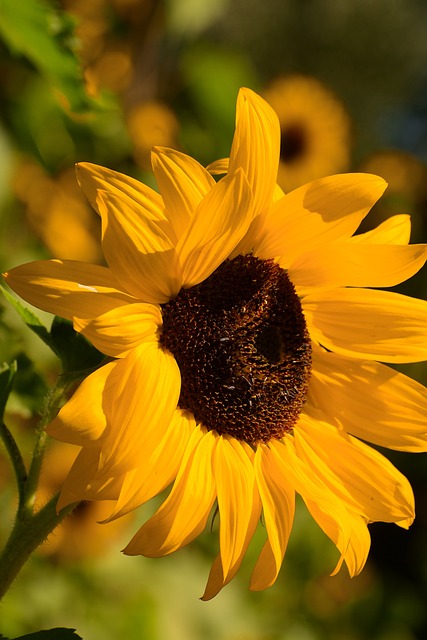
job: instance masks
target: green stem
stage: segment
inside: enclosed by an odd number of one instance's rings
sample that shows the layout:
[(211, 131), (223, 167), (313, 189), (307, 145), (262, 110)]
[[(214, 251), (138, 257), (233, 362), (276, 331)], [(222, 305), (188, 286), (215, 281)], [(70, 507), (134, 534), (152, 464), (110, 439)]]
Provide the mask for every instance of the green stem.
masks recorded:
[(55, 416), (61, 403), (68, 382), (64, 378), (49, 392), (41, 419), (37, 429), (31, 464), (27, 475), (22, 457), (12, 435), (6, 427), (1, 431), (12, 460), (18, 481), (19, 493), (19, 504), (13, 528), (6, 544), (0, 556), (0, 600), (7, 591), (15, 578), (34, 550), (40, 545), (62, 520), (74, 508), (75, 504), (65, 508), (57, 515), (56, 506), (59, 494), (54, 497), (41, 509), (34, 511), (34, 507), (42, 462), (47, 441), (46, 426)]
[(50, 391), (46, 399), (45, 405), (41, 419), (36, 431), (35, 442), (27, 480), (25, 487), (25, 505), (31, 509), (33, 508), (35, 500), (43, 458), (48, 436), (45, 431), (45, 427), (56, 416), (62, 400), (66, 386), (62, 380)]
[(13, 581), (34, 550), (45, 540), (50, 533), (76, 505), (72, 505), (63, 509), (58, 515), (56, 511), (56, 505), (59, 495), (55, 495), (43, 508), (35, 513), (30, 513), (24, 509), (18, 512), (13, 529), (0, 557), (0, 599), (5, 595)]
[(25, 486), (27, 479), (27, 472), (21, 453), (12, 434), (2, 419), (0, 422), (0, 434), (10, 458), (15, 474), (18, 488), (19, 504), (19, 508), (21, 508), (25, 501)]

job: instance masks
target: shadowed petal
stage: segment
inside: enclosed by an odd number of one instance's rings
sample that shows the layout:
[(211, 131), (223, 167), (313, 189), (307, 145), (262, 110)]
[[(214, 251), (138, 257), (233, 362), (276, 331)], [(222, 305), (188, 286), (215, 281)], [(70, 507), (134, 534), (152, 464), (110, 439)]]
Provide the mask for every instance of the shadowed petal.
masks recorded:
[(311, 466), (313, 479), (319, 478), (350, 510), (363, 516), (369, 521), (393, 522), (414, 517), (413, 495), (409, 482), (386, 458), (372, 448), (352, 437), (341, 433), (333, 426), (302, 413), (300, 422), (294, 434), (297, 454), (307, 465)]
[(360, 234), (355, 235), (350, 238), (350, 242), (354, 243), (391, 244), (408, 244), (410, 239), (411, 227), (411, 220), (409, 215), (405, 214), (399, 214), (391, 217), (385, 220), (375, 228), (370, 231)]
[(254, 464), (256, 480), (262, 501), (264, 518), (268, 539), (262, 550), (251, 577), (250, 589), (256, 591), (269, 587), (274, 583), (280, 570), (287, 546), (293, 523), (295, 506), (295, 492), (288, 480), (283, 474), (269, 448), (264, 445), (259, 445), (256, 451)]
[(118, 498), (123, 477), (119, 476), (114, 478), (99, 472), (100, 447), (91, 447), (89, 448), (83, 448), (78, 455), (64, 482), (56, 508), (58, 512), (66, 506), (85, 500), (113, 500)]
[(101, 367), (84, 379), (68, 402), (63, 406), (56, 417), (46, 428), (47, 433), (59, 440), (81, 446), (87, 446), (98, 445), (107, 427), (107, 420), (103, 405), (103, 393), (110, 375), (117, 366), (117, 362), (111, 362)]
[(317, 349), (313, 349), (313, 366), (309, 389), (308, 402), (331, 420), (343, 425), (348, 432), (360, 438), (388, 448), (414, 452), (427, 450), (427, 389), (421, 384), (385, 365), (371, 361), (362, 361)]
[[(328, 522), (334, 522), (335, 542), (339, 549), (348, 547), (351, 536), (351, 520), (347, 508), (340, 498), (312, 473), (311, 465), (306, 464), (305, 458), (301, 458), (296, 450), (293, 437), (287, 436), (281, 442), (272, 440), (269, 444), (272, 457), (282, 475), (306, 503), (311, 501), (317, 505), (322, 518), (326, 518)], [(324, 528), (322, 520), (315, 519), (320, 527)], [(299, 423), (295, 429), (299, 428)]]
[(362, 571), (367, 559), (370, 547), (370, 536), (366, 520), (358, 514), (348, 511), (346, 516), (350, 531), (349, 540), (343, 541), (336, 521), (332, 518), (314, 501), (306, 499), (305, 503), (310, 513), (313, 518), (324, 532), (332, 541), (337, 547), (341, 554), (340, 558), (336, 566), (331, 575), (335, 575), (340, 569), (344, 561), (351, 577), (357, 575)]
[[(251, 511), (243, 543), (239, 555), (235, 558), (234, 562), (230, 567), (226, 575), (224, 577), (222, 555), (223, 554), (219, 553), (212, 565), (205, 591), (201, 600), (208, 601), (217, 595), (223, 587), (231, 581), (238, 572), (247, 549), (257, 527), (261, 513), (261, 503), (258, 489), (255, 483), (253, 485), (253, 494), (250, 501), (251, 507)], [(245, 443), (241, 442), (237, 445), (242, 448), (253, 465), (254, 451)]]
[(218, 505), (220, 516), (220, 550), (224, 580), (228, 578), (228, 573), (240, 556), (246, 540), (246, 536), (252, 513), (252, 504), (254, 489), (254, 473), (253, 466), (245, 450), (238, 441), (232, 438), (220, 436), (218, 439), (213, 461), (213, 469), (216, 481)]
[(159, 223), (166, 220), (164, 214), (164, 205), (161, 196), (155, 191), (146, 185), (131, 177), (107, 168), (91, 163), (78, 163), (76, 166), (76, 173), (80, 186), (94, 209), (99, 213), (97, 199), (99, 191), (106, 191), (114, 195), (118, 198), (125, 196), (133, 200), (138, 207), (141, 215)]
[(107, 521), (118, 518), (135, 509), (146, 502), (166, 488), (173, 480), (179, 471), (188, 442), (192, 433), (197, 427), (193, 416), (187, 412), (177, 409), (158, 446), (153, 449), (144, 450), (140, 466), (126, 473), (115, 509)]
[(212, 458), (217, 438), (212, 431), (204, 434), (201, 429), (196, 429), (192, 433), (179, 471), (171, 492), (166, 500), (148, 522), (144, 524), (131, 541), (124, 551), (128, 555), (141, 554), (148, 557), (158, 557), (172, 553), (187, 544), (204, 530), (216, 496), (214, 477), (212, 471)]
[(152, 164), (154, 173), (165, 204), (167, 217), (175, 232), (177, 240), (181, 237), (186, 230), (196, 209), (202, 200), (216, 183), (208, 171), (194, 159), (178, 151), (162, 147), (154, 147), (152, 151)]
[(126, 472), (138, 466), (146, 448), (153, 448), (159, 444), (171, 420), (177, 405), (180, 392), (180, 374), (178, 366), (173, 356), (154, 343), (148, 342), (138, 346), (117, 362), (106, 383), (103, 396), (103, 408), (111, 427), (103, 444), (101, 467), (107, 469), (110, 475)]
[(95, 318), (90, 319), (74, 318), (74, 327), (76, 331), (81, 331), (96, 348), (107, 355), (114, 357), (122, 357), (131, 349), (144, 342), (158, 342), (158, 330), (162, 323), (161, 309), (156, 305), (141, 303), (135, 303), (114, 308)]
[(252, 219), (253, 211), (251, 193), (243, 172), (239, 171), (234, 175), (223, 178), (207, 195), (203, 200), (194, 215), (187, 231), (178, 244), (177, 248), (183, 272), (183, 286), (187, 288), (195, 285), (207, 278), (229, 255), (248, 228)]
[(119, 196), (114, 193), (98, 192), (98, 205), (102, 219), (102, 241), (104, 254), (107, 262), (124, 289), (145, 302), (154, 303), (163, 303), (168, 301), (178, 293), (181, 287), (180, 266), (172, 240), (155, 222), (142, 215), (137, 204), (131, 199), (124, 195)]

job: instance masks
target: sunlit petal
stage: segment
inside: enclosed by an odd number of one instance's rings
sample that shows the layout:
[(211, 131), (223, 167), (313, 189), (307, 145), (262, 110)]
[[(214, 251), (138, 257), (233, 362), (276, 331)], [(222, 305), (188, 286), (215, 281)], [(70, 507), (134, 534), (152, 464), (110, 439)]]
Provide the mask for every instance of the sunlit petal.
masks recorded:
[(86, 317), (91, 317), (103, 313), (116, 305), (135, 302), (134, 298), (123, 290), (118, 281), (108, 268), (74, 261), (46, 260), (22, 265), (12, 269), (3, 276), (17, 294), (35, 306), (49, 312), (71, 320), (78, 313)]
[(289, 275), (292, 281), (296, 286), (307, 287), (334, 287), (341, 286), (364, 287), (390, 287), (405, 281), (419, 271), (427, 259), (427, 245), (386, 245), (366, 243), (351, 244), (350, 242), (338, 242), (327, 244), (300, 255), (288, 268)]
[(302, 301), (305, 318), (312, 339), (328, 349), (344, 355), (392, 363), (417, 362), (427, 359), (427, 302), (391, 292), (363, 289), (343, 288), (325, 291), (321, 290), (308, 294)]
[(175, 232), (178, 240), (186, 230), (195, 211), (203, 198), (212, 188), (216, 183), (208, 171), (193, 158), (175, 150), (162, 147), (155, 147), (152, 151), (152, 163), (155, 176), (166, 207), (166, 214)]
[(330, 242), (350, 238), (368, 212), (385, 190), (386, 184), (381, 178), (367, 174), (342, 174), (316, 180), (289, 193), (273, 204), (266, 217), (263, 230), (259, 236), (255, 252), (258, 257), (266, 259), (281, 256), (281, 265), (285, 268), (289, 265), (301, 254)]
[(251, 90), (247, 89), (241, 89), (238, 96), (236, 112), (236, 128), (230, 154), (228, 172), (232, 174), (242, 168), (248, 180), (253, 194), (255, 215), (261, 213), (271, 202), (277, 178), (280, 148), (280, 125), (276, 114), (267, 103)]

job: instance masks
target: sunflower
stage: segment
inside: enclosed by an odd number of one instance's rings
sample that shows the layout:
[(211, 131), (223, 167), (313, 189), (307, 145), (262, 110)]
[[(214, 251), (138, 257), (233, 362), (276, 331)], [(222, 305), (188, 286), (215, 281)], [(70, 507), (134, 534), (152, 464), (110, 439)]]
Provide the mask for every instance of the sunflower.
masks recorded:
[[(251, 575), (250, 589), (260, 591), (276, 582), (293, 524), (296, 493), (300, 494), (314, 519), (341, 553), (335, 571), (345, 562), (352, 576), (362, 571), (370, 547), (369, 522), (393, 522), (406, 529), (415, 517), (413, 496), (409, 482), (384, 456), (363, 441), (406, 451), (425, 451), (427, 395), (423, 386), (381, 363), (419, 362), (427, 357), (426, 302), (380, 289), (408, 279), (426, 262), (426, 246), (408, 245), (409, 217), (397, 215), (366, 234), (352, 235), (386, 186), (382, 179), (368, 174), (344, 174), (320, 179), (284, 195), (276, 184), (281, 130), (275, 113), (262, 98), (245, 88), (238, 95), (236, 127), (228, 163), (220, 161), (206, 170), (192, 158), (171, 149), (155, 148), (151, 159), (160, 194), (129, 177), (93, 164), (78, 164), (79, 185), (102, 218), (102, 241), (107, 267), (68, 261), (40, 261), (12, 269), (5, 277), (13, 289), (30, 303), (69, 319), (109, 360), (84, 380), (47, 430), (52, 436), (82, 448), (62, 488), (58, 509), (81, 500), (115, 500), (110, 520), (134, 510), (172, 484), (171, 490), (155, 514), (144, 523), (124, 550), (129, 555), (163, 556), (184, 547), (204, 530), (213, 509), (219, 512), (219, 553), (212, 566), (203, 599), (211, 599), (235, 576), (262, 515), (267, 538)], [(226, 175), (216, 182), (211, 174), (226, 170)]]
[(351, 133), (350, 119), (344, 107), (337, 97), (316, 78), (301, 75), (280, 76), (269, 84), (263, 93), (264, 97), (277, 113), (281, 129), (281, 145), (279, 169), (277, 181), (282, 188), (288, 191), (318, 178), (347, 170), (350, 161)]

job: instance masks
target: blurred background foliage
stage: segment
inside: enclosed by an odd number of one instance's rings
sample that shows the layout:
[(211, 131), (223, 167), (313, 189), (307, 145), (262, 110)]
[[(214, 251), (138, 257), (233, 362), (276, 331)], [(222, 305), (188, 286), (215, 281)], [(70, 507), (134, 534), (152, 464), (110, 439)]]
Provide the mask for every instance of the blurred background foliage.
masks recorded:
[[(2, 270), (33, 259), (56, 257), (102, 263), (98, 219), (80, 193), (74, 175), (74, 163), (87, 160), (127, 173), (155, 187), (150, 169), (150, 148), (154, 145), (172, 146), (190, 154), (205, 164), (228, 155), (234, 124), (235, 101), (239, 86), (249, 86), (264, 95), (277, 110), (282, 128), (280, 183), (286, 191), (320, 176), (345, 171), (365, 171), (382, 175), (390, 186), (367, 220), (370, 228), (392, 214), (411, 213), (414, 243), (427, 237), (427, 4), (422, 0), (263, 0), (0, 0), (0, 266)], [(126, 638), (130, 640), (319, 640), (424, 640), (427, 636), (427, 484), (426, 457), (386, 452), (390, 459), (409, 477), (416, 495), (417, 520), (408, 533), (392, 525), (372, 525), (372, 554), (362, 575), (350, 580), (343, 569), (335, 578), (327, 575), (336, 563), (336, 551), (300, 505), (286, 560), (275, 587), (254, 595), (246, 587), (263, 532), (259, 531), (238, 577), (212, 603), (199, 602), (216, 545), (216, 536), (208, 532), (188, 548), (166, 559), (125, 558), (119, 552), (139, 524), (156, 507), (152, 505), (107, 526), (96, 523), (106, 517), (102, 505), (83, 505), (56, 530), (27, 566), (0, 608), (0, 631), (10, 637), (53, 626), (73, 626), (85, 640)], [(46, 389), (60, 370), (55, 357), (22, 323), (6, 302), (0, 307), (0, 361), (18, 360), (18, 378), (8, 406), (7, 420), (25, 454), (30, 455), (33, 429)], [(55, 492), (73, 459), (72, 448), (53, 443), (45, 462), (39, 496), (40, 504)], [(17, 501), (8, 461), (0, 450), (0, 537), (5, 540)], [(398, 290), (425, 298), (426, 272)], [(426, 384), (426, 365), (412, 365), (404, 370)]]

